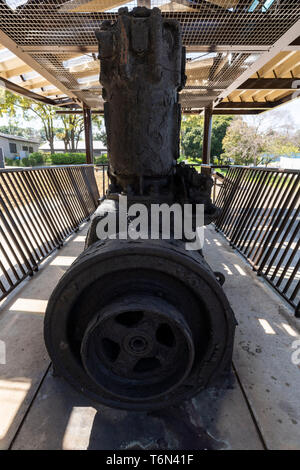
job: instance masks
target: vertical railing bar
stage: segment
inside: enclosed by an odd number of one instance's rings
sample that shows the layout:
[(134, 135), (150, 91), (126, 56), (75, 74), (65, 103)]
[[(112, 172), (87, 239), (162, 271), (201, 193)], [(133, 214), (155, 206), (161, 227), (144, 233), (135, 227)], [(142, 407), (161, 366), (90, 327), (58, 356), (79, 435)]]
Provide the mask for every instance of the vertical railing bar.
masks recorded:
[[(225, 175), (223, 175), (222, 183), (219, 185), (220, 189), (216, 198), (215, 202), (214, 202), (217, 207), (221, 206), (221, 207), (225, 204), (223, 204), (226, 193), (223, 191), (222, 190), (224, 184), (228, 178), (228, 174), (230, 174), (231, 170), (232, 169), (228, 168), (227, 167)], [(217, 177), (216, 180), (216, 186), (218, 186), (217, 183)]]
[(44, 188), (46, 193), (52, 192), (51, 193), (51, 195), (50, 202), (52, 206), (53, 214), (60, 232), (61, 240), (65, 238), (68, 234), (68, 233), (63, 223), (62, 224), (62, 219), (60, 215), (58, 210), (57, 199), (55, 191), (55, 188), (52, 187), (48, 179), (47, 178), (47, 172), (41, 170), (40, 175), (41, 179), (43, 182)]
[[(70, 200), (73, 206), (74, 213), (76, 213), (77, 220), (79, 226), (86, 217), (86, 213), (82, 206), (81, 206), (80, 202), (76, 196), (75, 188), (73, 187), (73, 183), (70, 179), (70, 177), (68, 174), (64, 174), (64, 178), (68, 179), (69, 194)], [(81, 187), (80, 174), (78, 176), (78, 172), (79, 168), (74, 168), (74, 173), (73, 173), (75, 180), (79, 193), (84, 195), (84, 191)]]
[(243, 188), (243, 192), (242, 196), (239, 201), (238, 212), (240, 216), (236, 217), (232, 224), (229, 232), (229, 236), (231, 240), (231, 244), (235, 245), (234, 241), (235, 241), (236, 236), (244, 222), (246, 214), (248, 210), (248, 204), (251, 200), (253, 194), (255, 194), (256, 185), (260, 178), (262, 172), (256, 171), (252, 171), (248, 169), (245, 174), (247, 183), (245, 187)]
[[(237, 170), (233, 168), (229, 168), (225, 175), (221, 185), (220, 188), (219, 193), (215, 202), (215, 206), (222, 208), (222, 210), (227, 208), (227, 203), (226, 205), (227, 197), (227, 191), (229, 186), (229, 182), (230, 180), (231, 182), (232, 176)], [(220, 216), (216, 222), (217, 225), (219, 222)]]
[(95, 210), (96, 206), (96, 202), (94, 198), (94, 195), (92, 186), (90, 182), (90, 175), (89, 171), (90, 169), (89, 167), (85, 167), (79, 172), (78, 173), (79, 179), (81, 183), (81, 186), (80, 184), (82, 194), (86, 194), (86, 201), (88, 213)]
[[(43, 226), (43, 222), (40, 217), (39, 211), (37, 210), (35, 202), (33, 197), (30, 191), (28, 192), (26, 183), (24, 180), (24, 174), (20, 172), (15, 172), (13, 174), (17, 184), (20, 190), (21, 194), (25, 201), (29, 200), (28, 209), (31, 207), (31, 212), (36, 224), (44, 238), (44, 241), (42, 241), (43, 246), (46, 253), (49, 253), (49, 249), (51, 252), (51, 246), (48, 241), (48, 235)], [(24, 191), (26, 191), (26, 196)], [(28, 195), (28, 200), (26, 197)], [(37, 233), (39, 233), (38, 231), (37, 229)]]
[(50, 188), (52, 188), (53, 194), (55, 194), (56, 205), (57, 207), (57, 212), (61, 221), (63, 226), (65, 229), (66, 236), (67, 236), (72, 232), (73, 228), (72, 224), (73, 224), (72, 220), (69, 215), (67, 210), (64, 205), (63, 202), (62, 198), (60, 196), (60, 190), (57, 185), (57, 183), (55, 179), (52, 174), (52, 169), (49, 171), (45, 171), (45, 176), (48, 182)]
[[(247, 251), (249, 246), (251, 246), (253, 235), (258, 227), (259, 227), (259, 222), (261, 219), (261, 213), (263, 212), (263, 209), (268, 197), (268, 193), (267, 191), (263, 191), (264, 187), (262, 184), (261, 189), (262, 187), (261, 193), (256, 202), (257, 207), (254, 206), (253, 209), (255, 209), (252, 219), (252, 222), (250, 226), (245, 229), (249, 228), (248, 232), (250, 235), (250, 237), (248, 237), (248, 243), (245, 247), (245, 243), (246, 239), (244, 241), (240, 246), (240, 249), (245, 255)], [(268, 186), (272, 180), (273, 176), (274, 173), (269, 172), (271, 173), (266, 173), (267, 176), (266, 181), (264, 181), (265, 186), (268, 187)], [(255, 212), (257, 208), (257, 213), (255, 216)], [(248, 226), (250, 224), (250, 220), (249, 222)], [(260, 208), (261, 210), (262, 212), (260, 212)], [(254, 229), (255, 226), (255, 231)]]
[[(295, 213), (285, 231), (277, 248), (270, 261), (269, 266), (265, 272), (265, 275), (268, 275), (270, 270), (270, 265), (273, 265), (282, 248), (284, 243), (286, 242), (286, 238), (287, 236), (291, 231), (294, 224), (297, 219), (300, 210), (299, 206), (298, 209), (296, 209)], [(297, 227), (293, 234), (288, 242), (287, 246), (283, 249), (283, 253), (280, 258), (280, 260), (277, 264), (276, 268), (273, 273), (271, 277), (272, 282), (274, 280), (281, 265), (294, 239), (294, 238), (298, 232), (298, 230), (300, 222), (299, 222)]]
[(43, 198), (41, 199), (39, 198), (39, 194), (37, 188), (35, 184), (33, 184), (35, 178), (33, 176), (34, 172), (28, 171), (25, 170), (24, 175), (25, 181), (29, 181), (29, 185), (33, 190), (34, 196), (41, 213), (42, 217), (46, 223), (45, 225), (47, 229), (50, 239), (54, 246), (58, 246), (60, 245), (55, 232), (51, 224), (51, 218), (50, 218), (48, 213), (47, 212), (47, 207), (45, 207), (45, 202)]
[(94, 198), (94, 196), (90, 182), (89, 177), (85, 170), (89, 168), (82, 168), (82, 175), (87, 187), (90, 200), (91, 200), (91, 207), (97, 208), (97, 202)]
[(0, 261), (0, 267), (7, 281), (11, 287), (15, 284), (14, 283), (12, 279), (10, 277), (8, 273), (1, 260)]
[(0, 279), (0, 287), (1, 291), (5, 294), (8, 292), (7, 289), (6, 290), (2, 282), (1, 281)]
[[(31, 262), (33, 267), (37, 266), (37, 261), (35, 260), (29, 247), (27, 243), (28, 239), (26, 240), (20, 230), (16, 222), (12, 216), (2, 196), (0, 194), (0, 202), (3, 208), (10, 223), (10, 226), (12, 230), (16, 233), (17, 237), (15, 235), (15, 240), (18, 240), (18, 245), (20, 248), (22, 243), (22, 252), (24, 255), (24, 261), (28, 262), (28, 258)], [(27, 267), (31, 270), (32, 269), (29, 263)], [(25, 252), (27, 252), (28, 257), (26, 259)], [(3, 220), (5, 220), (7, 224), (9, 224), (8, 223), (4, 217), (3, 216)], [(14, 211), (12, 215), (15, 215)]]
[[(259, 219), (256, 232), (254, 232), (248, 244), (251, 245), (254, 238), (255, 238), (255, 240), (252, 247), (250, 246), (250, 250), (248, 251), (247, 255), (251, 260), (251, 253), (252, 255), (254, 248), (255, 250), (256, 243), (260, 236), (266, 224), (266, 223), (268, 216), (267, 217), (265, 221), (263, 222), (265, 215), (268, 211), (269, 210), (268, 206), (266, 206)], [(276, 182), (273, 189), (270, 194), (266, 194), (266, 200), (264, 203), (269, 199), (271, 203), (274, 197), (274, 204), (276, 200), (275, 194), (276, 196), (277, 191), (280, 186), (281, 176), (281, 174), (277, 173), (275, 177), (274, 183), (275, 182)], [(259, 229), (259, 227), (262, 223), (261, 229)], [(275, 173), (270, 173), (273, 174)]]
[(243, 187), (243, 192), (237, 202), (238, 203), (237, 208), (240, 217), (235, 217), (228, 231), (228, 235), (231, 240), (231, 244), (235, 245), (233, 241), (235, 238), (235, 236), (244, 220), (248, 202), (250, 199), (253, 193), (257, 179), (259, 179), (260, 173), (258, 170), (252, 171), (247, 169), (244, 176), (246, 177), (246, 184), (244, 188)]
[[(299, 238), (294, 249), (288, 259), (278, 281), (277, 280), (276, 287), (278, 287), (279, 288), (293, 260), (299, 249), (300, 245), (300, 238)], [(264, 272), (265, 276), (267, 276), (266, 272), (265, 274)], [(273, 281), (272, 277), (270, 280)], [(275, 274), (274, 279), (276, 276)], [(279, 266), (281, 265), (279, 264), (278, 264)]]
[(84, 178), (84, 168), (78, 168), (74, 173), (74, 180), (77, 187), (77, 189), (83, 200), (85, 200), (85, 203), (83, 207), (81, 205), (81, 208), (83, 212), (83, 217), (85, 218), (89, 216), (91, 207), (90, 208), (91, 202), (91, 197), (89, 189)]
[[(232, 205), (233, 201), (237, 196), (237, 188), (240, 183), (244, 170), (240, 168), (236, 168), (230, 173), (226, 179), (226, 185), (224, 185), (224, 206), (225, 210), (223, 210), (221, 215), (217, 222), (218, 227), (222, 232), (228, 219), (228, 216), (231, 217)], [(226, 196), (227, 189), (229, 194)]]
[(292, 303), (295, 299), (299, 291), (300, 287), (300, 280), (299, 280), (295, 287), (294, 291), (293, 292), (290, 297), (290, 301), (291, 299)]
[(35, 188), (36, 192), (39, 197), (39, 199), (43, 205), (45, 210), (46, 217), (49, 222), (49, 226), (53, 234), (57, 246), (61, 246), (61, 241), (63, 237), (59, 227), (56, 222), (53, 212), (50, 200), (49, 201), (47, 195), (44, 190), (44, 189), (40, 175), (41, 170), (37, 170), (31, 173), (31, 177), (35, 182)]
[(79, 224), (80, 224), (84, 217), (84, 215), (81, 210), (80, 205), (78, 205), (78, 202), (74, 196), (74, 192), (71, 184), (67, 174), (66, 175), (64, 169), (59, 169), (59, 177), (60, 179), (63, 183), (67, 191), (65, 195), (69, 203), (69, 206), (75, 221), (75, 230)]
[(240, 229), (237, 233), (235, 237), (232, 241), (232, 243), (239, 246), (239, 250), (241, 250), (241, 252), (247, 238), (247, 230), (253, 218), (255, 224), (255, 211), (253, 211), (258, 203), (260, 197), (262, 192), (265, 187), (265, 183), (269, 173), (261, 172), (261, 177), (257, 180), (256, 184), (256, 188), (252, 195), (251, 199), (249, 201), (249, 206), (246, 210), (243, 223), (241, 225)]
[(90, 180), (90, 176), (91, 174), (89, 170), (92, 168), (88, 167), (84, 167), (79, 173), (80, 177), (81, 187), (82, 194), (86, 194), (86, 200), (87, 204), (88, 212), (94, 211), (97, 206), (96, 200), (95, 199), (92, 185)]
[[(70, 219), (71, 223), (71, 229), (74, 230), (77, 226), (77, 224), (71, 209), (70, 208), (68, 200), (67, 200), (63, 190), (61, 187), (60, 181), (56, 174), (54, 169), (52, 167), (49, 173), (49, 175), (53, 182), (58, 188), (58, 192), (59, 196), (63, 202), (63, 206), (66, 211), (67, 214)], [(52, 171), (53, 169), (53, 173), (52, 175)]]
[(228, 174), (226, 178), (225, 183), (223, 187), (224, 194), (223, 205), (224, 209), (218, 221), (218, 226), (220, 230), (222, 230), (227, 219), (228, 215), (232, 209), (232, 202), (235, 197), (236, 199), (236, 188), (238, 187), (243, 170), (239, 168), (233, 168)]
[[(1, 242), (0, 243), (0, 251), (5, 258), (11, 269), (16, 279), (22, 279), (19, 275), (11, 261), (11, 260), (7, 252), (4, 248)], [(13, 247), (11, 245), (6, 236), (4, 236), (3, 230), (0, 226), (0, 232), (2, 235), (6, 244), (8, 245), (9, 249), (13, 254), (16, 260), (16, 262), (19, 267), (25, 276), (26, 272), (23, 268), (23, 266), (20, 262), (20, 261), (14, 253)]]
[[(32, 260), (33, 267), (30, 265), (28, 259), (25, 254), (20, 244), (13, 231), (14, 230), (18, 233), (18, 237), (19, 237), (28, 255), (30, 255), (30, 253), (26, 244), (25, 244), (21, 234), (19, 233), (18, 229), (15, 225), (14, 221), (13, 221), (5, 204), (2, 197), (0, 195), (0, 202), (6, 214), (12, 225), (12, 228), (4, 216), (3, 212), (1, 210), (0, 212), (0, 216), (2, 220), (5, 227), (17, 248), (21, 257), (23, 260), (25, 265), (29, 271), (32, 271), (36, 264), (35, 260), (31, 257), (29, 257), (33, 259)], [(16, 250), (12, 250), (13, 254)]]
[[(290, 276), (288, 281), (283, 290), (282, 289), (283, 294), (286, 294), (290, 287), (290, 286), (294, 279), (300, 267), (300, 257), (299, 259), (293, 270), (291, 275)], [(292, 298), (291, 300), (293, 300)]]
[[(285, 184), (287, 180), (289, 175), (287, 173), (286, 176), (283, 180), (282, 184), (279, 188), (279, 192), (278, 196), (280, 199), (276, 208), (277, 199), (274, 199), (272, 206), (269, 211), (267, 218), (264, 224), (266, 228), (264, 235), (263, 235), (255, 252), (252, 257), (254, 264), (257, 265), (263, 255), (263, 251), (264, 243), (265, 239), (269, 236), (269, 228), (272, 227), (273, 223), (277, 217), (277, 214), (280, 213), (282, 205), (286, 198)], [(272, 214), (273, 210), (275, 212)], [(267, 221), (268, 219), (271, 219), (267, 222)], [(294, 178), (294, 175), (291, 177)]]
[(56, 244), (53, 239), (48, 227), (47, 223), (47, 219), (45, 218), (43, 209), (40, 204), (38, 200), (38, 198), (35, 192), (33, 187), (32, 180), (28, 175), (29, 171), (25, 170), (22, 172), (22, 176), (23, 182), (27, 190), (30, 194), (33, 202), (33, 207), (35, 208), (37, 216), (37, 221), (38, 219), (43, 227), (43, 229), (45, 234), (45, 238), (47, 242), (48, 248), (49, 246), (48, 252), (52, 250), (52, 247), (56, 246)]
[[(47, 254), (43, 240), (40, 236), (38, 231), (36, 230), (36, 226), (34, 222), (30, 213), (30, 207), (27, 208), (26, 199), (21, 197), (20, 192), (19, 183), (15, 177), (15, 175), (12, 171), (12, 173), (7, 173), (5, 174), (11, 186), (14, 187), (15, 194), (17, 198), (16, 203), (21, 207), (29, 221), (28, 228), (35, 242), (40, 253), (39, 258), (42, 256), (43, 258), (43, 247)], [(17, 202), (20, 201), (20, 204)], [(42, 248), (41, 246), (42, 243)]]
[[(259, 272), (262, 272), (269, 257), (273, 249), (272, 244), (276, 243), (281, 233), (280, 228), (273, 238), (274, 233), (270, 232), (264, 245), (264, 248), (268, 248), (267, 247), (270, 242), (271, 245), (267, 251), (261, 263), (259, 268)], [(295, 188), (299, 183), (300, 177), (300, 173), (294, 182), (292, 187), (287, 196), (284, 202), (284, 207), (282, 207), (275, 222), (275, 227), (283, 227), (283, 223), (286, 221), (286, 217), (284, 217), (284, 222), (280, 223), (281, 217), (289, 203)], [(297, 196), (293, 199), (293, 203), (296, 204), (298, 200), (299, 196), (299, 188), (296, 195)], [(288, 213), (290, 213), (289, 211), (288, 209)]]
[(107, 169), (106, 169), (103, 164), (102, 169), (102, 184), (103, 192), (102, 196), (104, 196), (106, 191), (105, 185), (106, 181), (106, 173)]
[[(30, 234), (32, 234), (31, 229), (24, 217), (23, 212), (20, 210), (22, 206), (18, 205), (14, 196), (12, 192), (5, 179), (4, 174), (0, 174), (0, 179), (4, 184), (6, 188), (8, 193), (11, 197), (13, 202), (16, 206), (16, 207), (20, 212), (24, 220), (24, 224), (20, 219), (18, 214), (10, 200), (4, 189), (0, 185), (0, 189), (7, 202), (6, 203), (12, 215), (16, 219), (15, 224), (19, 223), (19, 229), (25, 225)], [(32, 258), (35, 262), (33, 264), (39, 261), (40, 257), (35, 248), (26, 230), (25, 229), (23, 239), (25, 244), (29, 246), (33, 253), (30, 251)], [(34, 260), (33, 254), (36, 256), (37, 260)], [(34, 241), (36, 239), (33, 237)]]
[(235, 229), (237, 223), (239, 223), (240, 217), (241, 208), (244, 202), (248, 195), (247, 188), (252, 184), (251, 178), (247, 178), (249, 173), (247, 169), (243, 168), (237, 182), (237, 186), (234, 186), (234, 190), (235, 194), (230, 203), (231, 208), (230, 217), (229, 219), (225, 220), (225, 224), (227, 237), (231, 239), (231, 236)]
[(87, 208), (82, 196), (77, 184), (76, 180), (71, 168), (68, 168), (67, 171), (71, 180), (75, 191), (80, 202), (81, 207), (85, 216), (88, 216), (89, 213), (88, 208)]
[(93, 190), (94, 196), (95, 201), (96, 199), (96, 208), (98, 205), (98, 203), (100, 195), (99, 192), (96, 180), (96, 176), (95, 169), (90, 167), (88, 167), (89, 174), (89, 178), (91, 182)]

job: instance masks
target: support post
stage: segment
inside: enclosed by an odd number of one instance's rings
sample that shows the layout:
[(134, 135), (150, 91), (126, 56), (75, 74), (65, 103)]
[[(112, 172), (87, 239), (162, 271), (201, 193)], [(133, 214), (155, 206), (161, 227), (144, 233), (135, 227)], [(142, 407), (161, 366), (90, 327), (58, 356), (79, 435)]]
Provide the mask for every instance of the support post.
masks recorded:
[(212, 121), (212, 107), (211, 105), (204, 108), (204, 125), (203, 146), (203, 152), (202, 163), (205, 164), (210, 164), (211, 144)]
[(93, 145), (92, 124), (92, 115), (90, 107), (84, 106), (83, 110), (84, 122), (85, 139), (86, 155), (86, 163), (92, 164), (94, 160), (93, 155)]

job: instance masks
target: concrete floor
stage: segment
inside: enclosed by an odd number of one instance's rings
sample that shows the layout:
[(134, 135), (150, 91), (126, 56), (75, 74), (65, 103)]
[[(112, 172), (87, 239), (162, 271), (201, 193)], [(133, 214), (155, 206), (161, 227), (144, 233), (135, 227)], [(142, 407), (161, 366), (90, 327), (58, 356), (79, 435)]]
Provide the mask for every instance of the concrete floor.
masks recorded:
[[(239, 323), (235, 343), (233, 371), (224, 389), (207, 391), (180, 407), (153, 413), (129, 413), (95, 405), (69, 387), (62, 379), (53, 376), (43, 340), (43, 315), (52, 290), (63, 273), (82, 250), (84, 245), (85, 226), (67, 242), (62, 249), (46, 261), (40, 271), (33, 279), (22, 284), (14, 294), (0, 305), (0, 346), (2, 350), (0, 357), (0, 449), (223, 449), (300, 449), (300, 364), (300, 344), (294, 342), (300, 339), (299, 329), (300, 321), (293, 318), (293, 313), (269, 287), (253, 273), (250, 267), (230, 248), (225, 240), (210, 227), (205, 230), (205, 257), (214, 270), (223, 271), (226, 276), (224, 288), (234, 310)], [(4, 345), (6, 350), (6, 363), (2, 365)]]

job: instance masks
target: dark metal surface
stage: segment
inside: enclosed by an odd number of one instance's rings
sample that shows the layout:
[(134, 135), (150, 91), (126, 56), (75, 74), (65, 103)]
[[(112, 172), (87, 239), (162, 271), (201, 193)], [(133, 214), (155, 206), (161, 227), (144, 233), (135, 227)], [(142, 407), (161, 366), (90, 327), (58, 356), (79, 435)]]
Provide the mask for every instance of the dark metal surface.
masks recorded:
[[(158, 9), (137, 8), (128, 13), (128, 8), (122, 8), (115, 23), (105, 22), (98, 33), (101, 68), (100, 80), (104, 87), (105, 111), (109, 157), (108, 175), (102, 165), (102, 182), (103, 198), (93, 217), (86, 241), (86, 249), (61, 280), (50, 298), (45, 318), (45, 341), (56, 372), (96, 401), (114, 407), (132, 410), (153, 410), (180, 403), (207, 387), (223, 380), (230, 367), (235, 326), (234, 316), (220, 285), (225, 281), (219, 273), (214, 274), (205, 261), (199, 246), (193, 251), (187, 251), (183, 232), (180, 240), (175, 240), (171, 219), (168, 240), (163, 239), (161, 218), (158, 224), (159, 239), (132, 239), (122, 235), (131, 220), (126, 209), (122, 214), (127, 224), (125, 229), (119, 226), (118, 217), (124, 209), (119, 198), (126, 195), (128, 207), (140, 202), (148, 210), (155, 204), (163, 204), (168, 207), (175, 203), (182, 209), (189, 202), (193, 211), (191, 223), (196, 230), (196, 204), (204, 204), (204, 223), (210, 223), (219, 214), (211, 200), (212, 180), (208, 166), (203, 174), (184, 164), (176, 164), (179, 153), (180, 110), (178, 91), (185, 83), (184, 60), (179, 26), (176, 21), (163, 19)], [(107, 215), (115, 218), (116, 226), (113, 236), (99, 241), (97, 227)], [(104, 192), (109, 177), (110, 183), (105, 197)], [(149, 217), (148, 231), (154, 223)]]
[(222, 211), (216, 222), (216, 228), (228, 238), (232, 247), (238, 250), (249, 262), (258, 275), (262, 276), (277, 292), (295, 308), (295, 315), (300, 316), (300, 221), (299, 217), (300, 209), (300, 170), (285, 170), (273, 168), (255, 168), (232, 166), (215, 167), (226, 172), (215, 203)]
[(185, 49), (182, 48), (179, 24), (176, 20), (163, 20), (159, 9), (136, 8), (129, 13), (127, 8), (119, 9), (119, 16), (115, 23), (106, 22), (96, 34), (99, 42), (99, 57), (101, 61), (100, 83), (104, 86), (102, 95), (105, 102), (104, 109), (107, 132), (107, 141), (109, 157), (110, 173), (116, 184), (127, 190), (129, 185), (138, 186), (140, 178), (162, 177), (171, 175), (175, 161), (179, 155), (180, 108), (178, 93), (185, 84)]
[(9, 293), (24, 279), (38, 269), (38, 265), (54, 250), (61, 247), (65, 238), (78, 229), (79, 225), (91, 215), (97, 206), (98, 190), (95, 181), (93, 166), (83, 165), (77, 166), (45, 167), (30, 169), (4, 169), (0, 170), (0, 290), (0, 300)]
[(233, 313), (218, 281), (200, 253), (186, 251), (181, 240), (116, 240), (97, 241), (81, 254), (56, 287), (48, 304), (45, 320), (45, 341), (57, 374), (63, 376), (76, 388), (97, 402), (118, 408), (137, 410), (146, 410), (163, 408), (182, 402), (208, 386), (221, 384), (230, 369), (235, 321)]
[(84, 106), (83, 110), (84, 124), (85, 139), (86, 155), (86, 163), (91, 165), (94, 161), (93, 150), (93, 143), (92, 122), (92, 116), (91, 109), (85, 106)]

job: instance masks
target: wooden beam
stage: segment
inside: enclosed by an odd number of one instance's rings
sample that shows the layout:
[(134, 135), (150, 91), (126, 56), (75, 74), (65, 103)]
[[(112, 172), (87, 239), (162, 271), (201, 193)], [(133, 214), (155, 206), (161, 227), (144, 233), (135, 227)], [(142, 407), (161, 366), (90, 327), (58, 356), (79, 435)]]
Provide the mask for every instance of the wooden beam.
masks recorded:
[[(212, 115), (225, 115), (229, 116), (230, 115), (255, 115), (260, 114), (266, 110), (231, 110), (225, 111), (227, 110), (221, 110), (213, 109), (212, 111)], [(195, 114), (199, 115), (201, 114), (201, 110), (197, 109), (183, 109), (181, 114)]]
[(215, 108), (212, 114), (215, 115), (255, 115), (260, 114), (265, 111), (263, 110), (220, 110)]
[(97, 45), (87, 46), (70, 46), (66, 45), (62, 46), (58, 46), (52, 45), (54, 46), (42, 45), (29, 46), (23, 45), (25, 46), (21, 46), (23, 51), (28, 53), (45, 54), (51, 53), (54, 54), (64, 54), (69, 55), (70, 53), (79, 54), (93, 53), (97, 53), (99, 49)]
[(262, 53), (259, 59), (257, 60), (249, 67), (229, 86), (220, 94), (218, 98), (214, 103), (214, 107), (223, 99), (227, 97), (230, 93), (236, 89), (271, 60), (275, 58), (277, 54), (281, 51), (287, 46), (295, 39), (299, 36), (300, 24), (300, 20), (298, 20), (293, 26), (286, 31), (275, 43), (269, 51)]
[(209, 164), (210, 162), (211, 150), (211, 144), (212, 122), (212, 107), (211, 105), (204, 108), (204, 125), (203, 142), (203, 146), (202, 163), (205, 164)]
[[(83, 111), (79, 109), (68, 109), (64, 110), (58, 110), (56, 113), (56, 114), (61, 115), (67, 114), (82, 115), (83, 113)], [(103, 115), (104, 113), (104, 111), (102, 110), (92, 110), (91, 113), (93, 115)]]
[(0, 29), (0, 43), (6, 47), (18, 57), (26, 64), (30, 66), (33, 70), (37, 72), (47, 80), (71, 98), (73, 98), (75, 102), (82, 102), (83, 100), (81, 95), (71, 92), (66, 86), (47, 70), (43, 67), (31, 56), (26, 52), (19, 46), (8, 36)]
[(27, 73), (33, 71), (32, 68), (25, 64), (24, 64), (17, 67), (11, 69), (9, 68), (6, 70), (0, 71), (1, 75), (5, 77), (3, 78), (9, 79), (13, 77), (19, 76), (22, 74)]
[(276, 106), (275, 102), (222, 102), (217, 105), (215, 109), (239, 109), (243, 110), (256, 109), (271, 109), (275, 107)]
[(55, 101), (26, 89), (3, 78), (0, 78), (0, 86), (3, 88), (13, 92), (14, 93), (21, 95), (33, 100), (44, 103), (44, 104), (55, 105)]
[[(222, 46), (214, 45), (187, 45), (186, 48), (187, 52), (217, 52), (224, 53), (222, 52), (251, 53), (262, 53), (267, 51), (273, 46), (249, 45), (226, 45)], [(79, 45), (78, 46), (70, 45), (59, 46), (37, 45), (31, 46), (25, 45), (21, 47), (25, 52), (32, 53), (44, 54), (53, 53), (64, 54), (75, 53), (83, 54), (88, 53), (98, 53), (98, 46), (96, 45), (83, 46)]]
[(85, 106), (83, 107), (84, 127), (85, 135), (86, 157), (86, 163), (90, 164), (94, 162), (93, 151), (93, 144), (92, 125), (91, 110), (89, 107)]
[(245, 90), (253, 90), (251, 89), (258, 90), (285, 90), (294, 89), (293, 83), (297, 80), (300, 80), (300, 78), (261, 78), (257, 79), (251, 78), (238, 87), (238, 89)]

